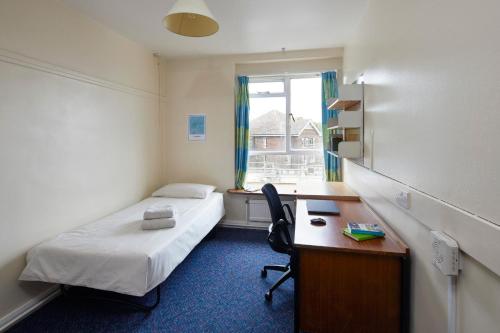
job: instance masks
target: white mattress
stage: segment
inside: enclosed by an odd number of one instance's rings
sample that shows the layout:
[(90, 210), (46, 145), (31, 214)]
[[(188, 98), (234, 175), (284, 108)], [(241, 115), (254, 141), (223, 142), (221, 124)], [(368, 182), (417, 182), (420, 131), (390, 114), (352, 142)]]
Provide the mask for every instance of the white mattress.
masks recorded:
[[(142, 296), (165, 280), (175, 268), (224, 216), (223, 195), (215, 192), (203, 199), (148, 198), (128, 208), (94, 222), (61, 234), (35, 247), (28, 252), (26, 266), (19, 279), (27, 281), (40, 281), (78, 286), (82, 286), (137, 296)], [(169, 203), (176, 207), (178, 214), (177, 222), (175, 228), (156, 230), (141, 230), (141, 221), (145, 209), (158, 202)]]

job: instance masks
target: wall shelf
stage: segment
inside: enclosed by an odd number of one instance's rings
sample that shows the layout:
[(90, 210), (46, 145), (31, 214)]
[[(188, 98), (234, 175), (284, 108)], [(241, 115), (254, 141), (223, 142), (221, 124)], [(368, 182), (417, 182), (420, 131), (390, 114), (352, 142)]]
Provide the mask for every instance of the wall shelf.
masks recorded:
[(332, 119), (332, 121), (328, 123), (328, 129), (356, 128), (359, 128), (363, 126), (363, 112), (360, 110), (356, 111), (338, 111), (338, 119)]
[(357, 141), (344, 141), (339, 143), (337, 151), (326, 151), (330, 154), (336, 157), (343, 158), (360, 158), (362, 155), (361, 146), (361, 142)]
[(363, 97), (363, 86), (358, 84), (351, 84), (347, 85), (340, 85), (338, 88), (338, 98), (333, 98), (328, 100), (328, 110), (348, 110), (357, 106), (362, 103)]
[(341, 110), (345, 110), (353, 107), (359, 104), (361, 102), (358, 100), (346, 100), (334, 99), (330, 101), (328, 108), (330, 110), (336, 110), (334, 109)]
[(329, 109), (338, 111), (336, 118), (331, 118), (328, 122), (327, 127), (331, 134), (331, 138), (328, 153), (336, 157), (341, 158), (359, 159), (363, 158), (363, 137), (364, 131), (363, 127), (364, 117), (364, 93), (362, 84), (352, 84), (348, 85), (343, 85), (339, 86), (339, 97), (328, 101)]

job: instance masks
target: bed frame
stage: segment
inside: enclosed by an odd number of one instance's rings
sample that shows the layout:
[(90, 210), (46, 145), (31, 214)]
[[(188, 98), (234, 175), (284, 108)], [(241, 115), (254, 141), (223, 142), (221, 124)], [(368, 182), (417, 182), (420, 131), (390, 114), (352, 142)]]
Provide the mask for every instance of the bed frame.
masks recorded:
[(147, 305), (137, 302), (130, 301), (123, 299), (118, 298), (120, 297), (105, 296), (80, 295), (76, 293), (71, 293), (71, 286), (61, 284), (60, 289), (63, 296), (71, 299), (84, 300), (101, 301), (114, 303), (140, 311), (148, 313), (157, 307), (160, 302), (161, 289), (159, 284), (156, 288), (155, 286), (156, 298), (155, 302), (151, 305)]

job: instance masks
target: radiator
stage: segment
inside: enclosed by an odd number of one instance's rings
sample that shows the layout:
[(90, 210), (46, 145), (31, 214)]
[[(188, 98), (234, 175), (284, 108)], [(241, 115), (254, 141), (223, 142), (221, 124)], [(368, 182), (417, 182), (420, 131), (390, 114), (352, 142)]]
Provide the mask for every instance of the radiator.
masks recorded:
[[(266, 200), (255, 200), (247, 200), (247, 222), (264, 222), (271, 223), (271, 217), (267, 202)], [(285, 203), (289, 204), (291, 208), (293, 213), (295, 213), (295, 201), (284, 201), (281, 203), (285, 204)], [(285, 210), (286, 215), (289, 221), (291, 221), (287, 211)]]

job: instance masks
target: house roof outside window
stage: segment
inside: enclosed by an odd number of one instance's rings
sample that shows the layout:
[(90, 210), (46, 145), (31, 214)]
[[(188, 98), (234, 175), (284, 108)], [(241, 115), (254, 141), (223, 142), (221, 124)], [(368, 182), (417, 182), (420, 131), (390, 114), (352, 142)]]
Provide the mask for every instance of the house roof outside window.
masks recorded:
[[(286, 132), (285, 114), (277, 110), (272, 110), (254, 119), (250, 123), (250, 136), (285, 136)], [(315, 122), (310, 119), (300, 117), (296, 117), (294, 122), (293, 120), (290, 121), (291, 127), (291, 136), (299, 136), (306, 129), (310, 128), (315, 130), (320, 137), (322, 136), (321, 129), (321, 124)]]

